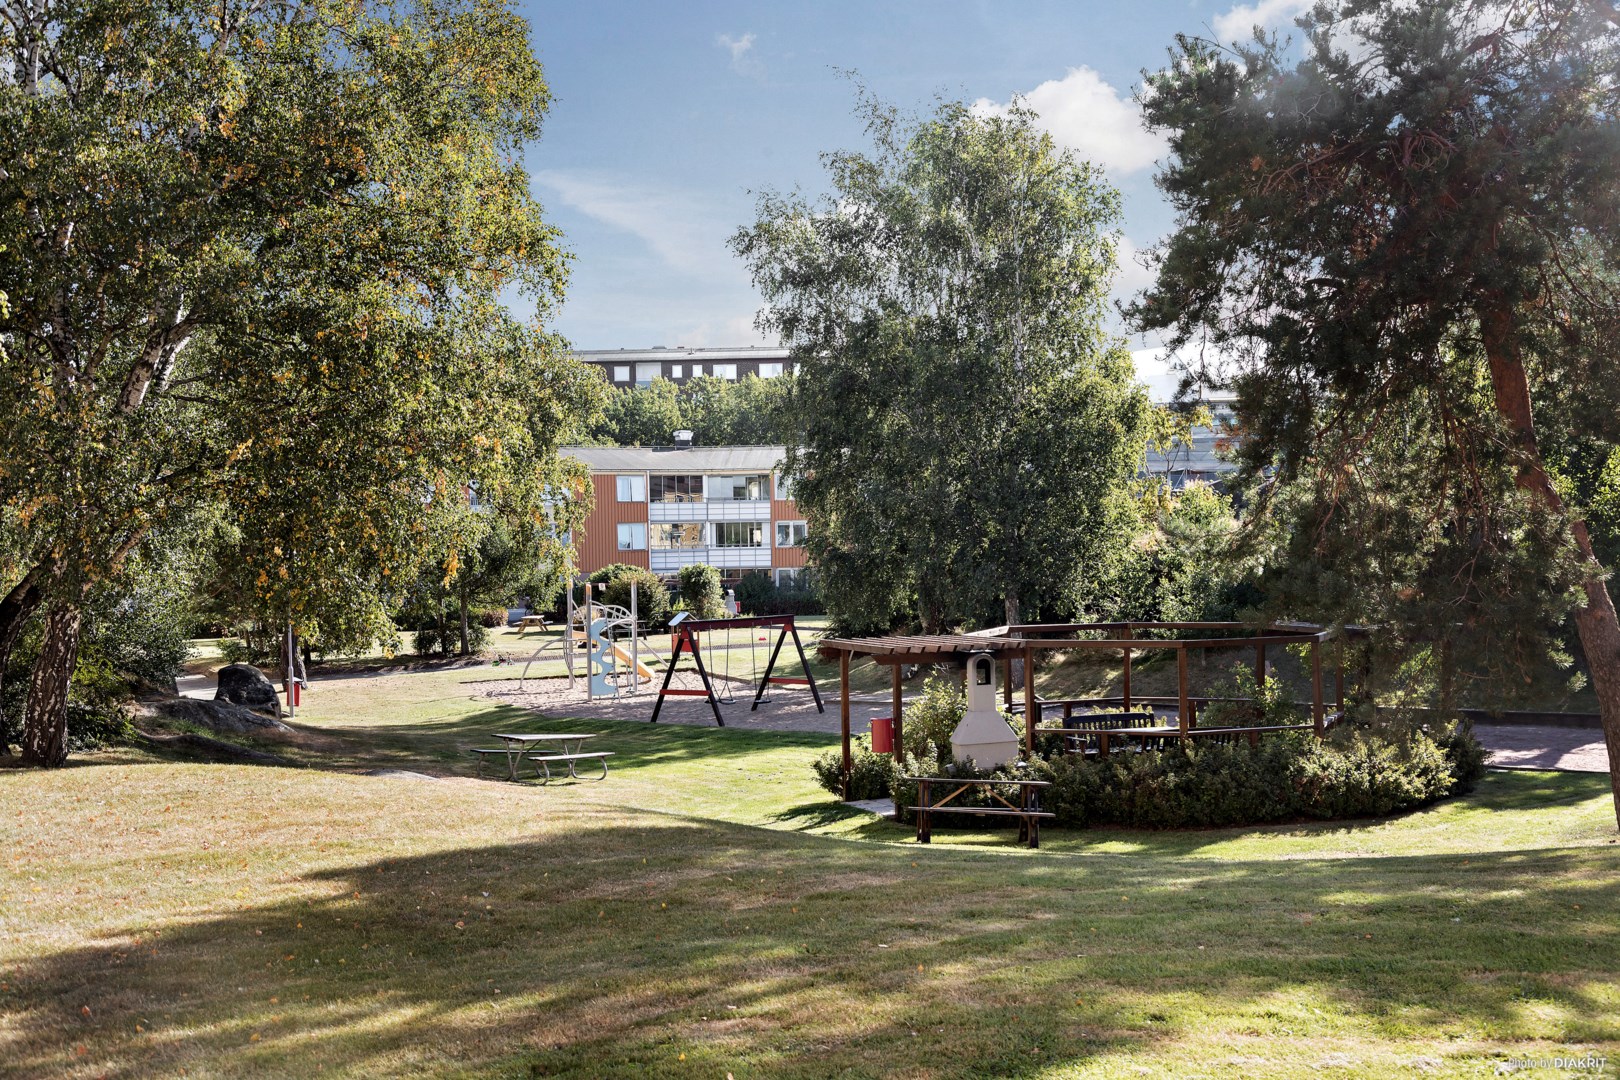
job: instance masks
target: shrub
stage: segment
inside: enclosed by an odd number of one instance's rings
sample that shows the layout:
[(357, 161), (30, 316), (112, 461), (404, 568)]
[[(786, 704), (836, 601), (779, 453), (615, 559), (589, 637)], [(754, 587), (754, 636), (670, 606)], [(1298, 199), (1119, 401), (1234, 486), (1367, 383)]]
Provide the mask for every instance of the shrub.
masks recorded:
[(1259, 681), (1246, 663), (1234, 666), (1228, 679), (1218, 685), (1215, 696), (1246, 700), (1213, 702), (1200, 713), (1199, 724), (1204, 727), (1286, 726), (1304, 723), (1308, 716), (1293, 700), (1287, 687), (1281, 679), (1270, 675)]
[(1339, 731), (1325, 741), (1303, 732), (1269, 736), (1257, 746), (1192, 742), (1152, 752), (1119, 751), (1102, 757), (1055, 756), (1051, 762), (1053, 782), (1048, 805), (1060, 824), (1079, 826), (1108, 824), (1150, 828), (1221, 827), (1306, 818), (1329, 819), (1388, 815), (1421, 807), (1463, 790), (1477, 775), (1483, 755), (1469, 733), (1450, 728), (1438, 738), (1417, 727), (1389, 723)]
[(438, 629), (434, 626), (428, 625), (417, 629), (413, 636), (413, 651), (420, 656), (432, 656), (440, 653), (442, 644)]
[(492, 607), (478, 611), (477, 620), (482, 628), (492, 629), (506, 626), (508, 622), (508, 610), (503, 607)]
[(670, 592), (658, 575), (646, 568), (619, 563), (604, 567), (590, 574), (591, 584), (606, 583), (605, 591), (595, 595), (601, 602), (622, 607), (629, 611), (632, 583), (636, 586), (637, 616), (651, 631), (666, 630), (671, 613)]
[(678, 593), (683, 606), (696, 617), (706, 619), (723, 617), (725, 613), (723, 589), (719, 569), (706, 564), (693, 564), (681, 568), (678, 574)]
[(748, 615), (776, 614), (774, 604), (778, 591), (769, 574), (763, 571), (755, 570), (743, 575), (735, 587), (735, 596), (741, 612)]
[[(891, 794), (894, 775), (894, 766), (890, 755), (873, 753), (866, 737), (857, 737), (851, 744), (851, 769), (848, 798), (854, 800), (883, 798)], [(834, 749), (812, 761), (812, 768), (820, 785), (834, 795), (843, 797), (841, 749)]]

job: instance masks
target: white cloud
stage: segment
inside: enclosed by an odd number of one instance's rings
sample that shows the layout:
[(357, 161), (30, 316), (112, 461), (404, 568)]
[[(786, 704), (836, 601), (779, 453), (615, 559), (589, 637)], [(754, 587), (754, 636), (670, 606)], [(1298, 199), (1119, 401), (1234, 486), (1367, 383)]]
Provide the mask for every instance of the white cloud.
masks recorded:
[(752, 313), (707, 319), (675, 331), (674, 336), (679, 343), (688, 347), (739, 347), (755, 345), (777, 346), (777, 340), (762, 333), (755, 327)]
[(750, 31), (737, 37), (726, 34), (717, 35), (716, 44), (729, 52), (732, 68), (736, 73), (751, 76), (763, 75), (763, 64), (752, 52), (757, 36)]
[[(1128, 95), (1123, 96), (1089, 66), (1071, 69), (1063, 79), (1046, 81), (1022, 96), (1024, 103), (1040, 116), (1040, 124), (1061, 147), (1074, 150), (1079, 156), (1101, 166), (1116, 176), (1135, 172), (1150, 166), (1168, 150), (1163, 138), (1144, 129), (1138, 107)], [(980, 99), (972, 107), (981, 114), (1005, 114), (1011, 105)]]
[(1126, 236), (1120, 235), (1117, 247), (1118, 272), (1113, 285), (1114, 293), (1127, 300), (1143, 289), (1153, 284), (1155, 280), (1155, 271), (1142, 264), (1142, 251)]
[(1250, 41), (1256, 26), (1271, 30), (1291, 25), (1293, 18), (1312, 7), (1312, 0), (1257, 0), (1252, 4), (1240, 4), (1215, 18), (1212, 26), (1216, 37), (1222, 43)]
[(685, 194), (620, 180), (612, 176), (582, 171), (546, 170), (534, 173), (534, 181), (556, 193), (562, 203), (601, 222), (640, 238), (665, 264), (684, 273), (714, 276), (738, 273), (736, 261), (725, 246), (729, 227), (696, 199)]

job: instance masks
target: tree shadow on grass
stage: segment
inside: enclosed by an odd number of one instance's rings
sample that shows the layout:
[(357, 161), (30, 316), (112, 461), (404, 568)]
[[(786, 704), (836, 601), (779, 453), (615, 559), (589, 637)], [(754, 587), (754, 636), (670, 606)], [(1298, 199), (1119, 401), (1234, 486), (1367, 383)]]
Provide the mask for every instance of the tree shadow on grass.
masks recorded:
[(145, 912), (123, 938), (35, 954), (7, 971), (0, 1051), (13, 1075), (217, 1073), (307, 1075), (318, 1065), (347, 1074), (487, 1072), (555, 1076), (1029, 1076), (1208, 1035), (1360, 1038), (1379, 1047), (1418, 1037), (1579, 1042), (1620, 1038), (1612, 1009), (1620, 942), (1612, 914), (1620, 900), (1620, 856), (1606, 849), (1444, 857), (1228, 862), (1102, 857), (1085, 860), (994, 859), (958, 848), (915, 853), (620, 810), (576, 813), (533, 839), (357, 863), (304, 876), (317, 895), (208, 916)]

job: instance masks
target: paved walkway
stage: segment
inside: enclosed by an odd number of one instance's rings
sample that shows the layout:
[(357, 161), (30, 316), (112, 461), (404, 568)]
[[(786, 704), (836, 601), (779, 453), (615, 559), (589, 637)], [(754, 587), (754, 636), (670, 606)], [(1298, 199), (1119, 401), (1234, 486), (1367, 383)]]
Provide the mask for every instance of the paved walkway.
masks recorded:
[(1608, 761), (1602, 731), (1598, 729), (1555, 726), (1475, 723), (1474, 732), (1481, 743), (1490, 753), (1489, 764), (1494, 767), (1505, 768), (1595, 772), (1608, 773)]

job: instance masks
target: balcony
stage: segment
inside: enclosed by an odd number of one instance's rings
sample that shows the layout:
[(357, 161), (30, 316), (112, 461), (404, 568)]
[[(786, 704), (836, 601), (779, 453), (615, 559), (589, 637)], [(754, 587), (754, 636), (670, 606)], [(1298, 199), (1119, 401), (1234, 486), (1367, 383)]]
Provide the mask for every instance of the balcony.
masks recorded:
[(763, 547), (723, 547), (664, 549), (654, 549), (649, 552), (650, 567), (654, 572), (673, 573), (687, 565), (703, 563), (724, 569), (748, 569), (755, 568), (768, 569), (771, 565), (771, 548)]
[(650, 523), (710, 521), (756, 521), (767, 522), (771, 520), (770, 504), (768, 500), (712, 500), (689, 502), (650, 502), (648, 509)]

